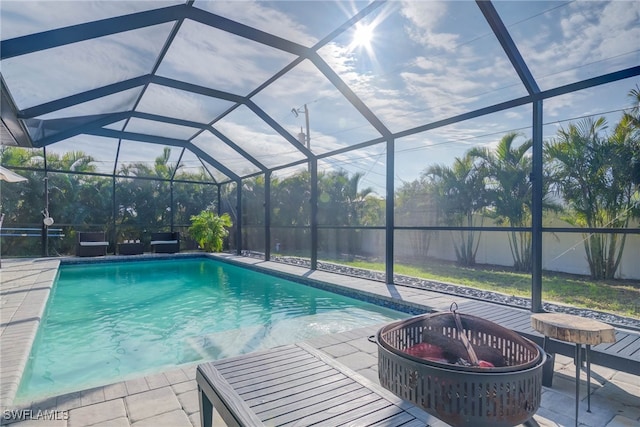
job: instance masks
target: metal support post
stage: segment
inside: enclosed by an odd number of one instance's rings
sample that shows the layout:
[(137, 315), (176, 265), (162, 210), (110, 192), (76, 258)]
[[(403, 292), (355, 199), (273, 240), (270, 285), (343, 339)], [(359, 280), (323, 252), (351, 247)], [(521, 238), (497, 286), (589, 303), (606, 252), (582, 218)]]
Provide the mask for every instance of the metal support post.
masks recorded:
[(394, 138), (387, 141), (386, 154), (386, 194), (385, 247), (385, 268), (386, 284), (394, 284), (394, 231), (395, 226), (394, 217), (394, 202), (395, 194), (394, 183), (395, 167), (394, 169), (395, 142)]
[(236, 232), (236, 254), (241, 255), (243, 247), (242, 240), (242, 180), (237, 180), (236, 185), (237, 206), (236, 213), (237, 213), (236, 218), (237, 225)]
[(271, 257), (271, 192), (271, 171), (267, 171), (265, 174), (264, 217), (265, 259), (267, 261), (269, 261)]
[(318, 214), (318, 188), (317, 159), (314, 157), (310, 162), (310, 181), (311, 187), (310, 208), (311, 242), (311, 270), (317, 270), (317, 262), (318, 254), (317, 256), (318, 236), (318, 222), (317, 218)]
[(543, 107), (542, 100), (533, 102), (533, 122), (532, 169), (530, 178), (532, 183), (532, 271), (531, 298), (531, 311), (535, 313), (543, 312), (542, 299), (542, 218), (543, 212), (542, 208), (543, 190), (543, 151), (542, 128)]

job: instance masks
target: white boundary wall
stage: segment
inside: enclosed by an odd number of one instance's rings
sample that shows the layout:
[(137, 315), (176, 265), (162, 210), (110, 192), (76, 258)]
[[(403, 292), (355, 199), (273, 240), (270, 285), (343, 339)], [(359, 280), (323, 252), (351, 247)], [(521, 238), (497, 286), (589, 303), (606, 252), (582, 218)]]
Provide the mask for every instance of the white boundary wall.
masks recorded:
[[(544, 232), (543, 237), (543, 270), (555, 271), (589, 276), (589, 269), (583, 242), (583, 235), (579, 233), (552, 233)], [(458, 233), (447, 231), (429, 232), (416, 230), (396, 232), (394, 254), (396, 259), (409, 258), (413, 260), (427, 257), (451, 261), (456, 260), (451, 233)], [(506, 232), (485, 232), (481, 233), (480, 242), (476, 258), (476, 264), (485, 264), (507, 266), (513, 266), (513, 261)], [(640, 280), (640, 235), (627, 234), (622, 260), (616, 277), (622, 279)], [(371, 234), (364, 233), (362, 249), (367, 251), (367, 255), (384, 256), (384, 240)], [(428, 234), (432, 235), (428, 253), (424, 253), (424, 242)], [(417, 242), (422, 239), (421, 243)]]

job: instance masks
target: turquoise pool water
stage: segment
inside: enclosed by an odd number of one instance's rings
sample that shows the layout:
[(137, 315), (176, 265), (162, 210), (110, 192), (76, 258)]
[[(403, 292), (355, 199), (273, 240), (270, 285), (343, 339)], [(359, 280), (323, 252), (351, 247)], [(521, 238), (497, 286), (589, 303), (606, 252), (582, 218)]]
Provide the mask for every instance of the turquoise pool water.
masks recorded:
[(227, 357), (299, 341), (321, 335), (340, 332), (408, 317), (403, 313), (250, 270), (208, 259), (188, 259), (75, 265), (63, 265), (47, 306), (17, 396), (19, 401), (85, 389), (165, 370), (184, 364)]

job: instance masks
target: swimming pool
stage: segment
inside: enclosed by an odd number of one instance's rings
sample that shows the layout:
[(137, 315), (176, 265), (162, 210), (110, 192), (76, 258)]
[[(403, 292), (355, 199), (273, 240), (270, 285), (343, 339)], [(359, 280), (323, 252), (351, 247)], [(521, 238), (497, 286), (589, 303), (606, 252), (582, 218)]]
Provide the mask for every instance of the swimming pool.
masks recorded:
[(384, 323), (410, 316), (404, 313), (207, 258), (71, 265), (61, 265), (58, 278), (50, 297), (16, 397), (20, 401), (80, 390), (166, 370), (181, 365), (227, 357), (375, 324)]

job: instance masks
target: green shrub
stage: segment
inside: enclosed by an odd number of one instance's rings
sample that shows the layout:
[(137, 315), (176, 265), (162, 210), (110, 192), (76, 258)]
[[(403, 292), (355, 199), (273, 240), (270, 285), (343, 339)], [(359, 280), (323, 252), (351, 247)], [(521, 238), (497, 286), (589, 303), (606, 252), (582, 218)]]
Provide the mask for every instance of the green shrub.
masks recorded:
[(209, 252), (220, 252), (223, 248), (224, 239), (229, 233), (228, 228), (233, 225), (230, 216), (226, 213), (220, 216), (217, 215), (211, 211), (205, 210), (196, 215), (191, 216), (191, 225), (188, 230), (191, 236), (199, 245), (202, 250)]

